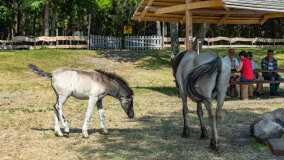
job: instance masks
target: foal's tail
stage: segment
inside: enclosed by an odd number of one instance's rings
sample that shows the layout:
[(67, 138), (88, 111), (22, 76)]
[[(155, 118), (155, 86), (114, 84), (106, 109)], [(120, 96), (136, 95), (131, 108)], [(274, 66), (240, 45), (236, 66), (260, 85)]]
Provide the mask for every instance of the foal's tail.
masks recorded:
[[(197, 98), (200, 99), (196, 101), (201, 101), (205, 100), (205, 97), (199, 93), (196, 89), (196, 82), (201, 78), (206, 75), (212, 75), (213, 73), (217, 73), (216, 82), (221, 71), (222, 65), (222, 61), (220, 56), (216, 53), (217, 57), (215, 58), (211, 61), (207, 63), (201, 65), (193, 69), (187, 76), (185, 80), (185, 88), (184, 90), (187, 96), (188, 96), (194, 100)], [(214, 89), (216, 87), (215, 85)]]
[(37, 66), (33, 64), (29, 64), (28, 67), (33, 70), (33, 72), (39, 76), (39, 77), (46, 78), (52, 77), (52, 74), (48, 72), (45, 72), (37, 67)]

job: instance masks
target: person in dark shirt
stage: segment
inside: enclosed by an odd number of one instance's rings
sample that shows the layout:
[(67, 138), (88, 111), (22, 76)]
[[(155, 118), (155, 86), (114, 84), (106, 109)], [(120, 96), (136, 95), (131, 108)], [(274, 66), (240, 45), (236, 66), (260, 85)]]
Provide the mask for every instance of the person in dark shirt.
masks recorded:
[[(274, 56), (274, 54), (273, 50), (268, 50), (267, 52), (267, 56), (262, 59), (261, 66), (262, 66), (262, 70), (273, 70), (278, 69), (278, 64), (276, 59), (272, 57)], [(262, 74), (265, 80), (276, 81), (282, 80), (281, 79), (280, 75), (276, 72), (263, 72)], [(278, 91), (278, 90), (280, 83), (270, 83), (270, 95), (273, 96), (279, 96)]]

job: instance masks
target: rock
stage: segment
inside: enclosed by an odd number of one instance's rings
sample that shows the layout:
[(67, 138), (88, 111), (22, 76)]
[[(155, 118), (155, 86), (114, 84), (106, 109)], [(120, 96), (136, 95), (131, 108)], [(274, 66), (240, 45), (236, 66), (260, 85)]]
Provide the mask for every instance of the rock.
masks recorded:
[(271, 113), (276, 117), (276, 118), (278, 122), (277, 123), (281, 125), (283, 128), (284, 126), (284, 108), (279, 108), (275, 110)]
[(252, 124), (251, 124), (250, 128), (250, 132), (253, 136), (254, 134), (254, 129), (255, 125), (261, 121), (261, 120), (265, 119), (270, 120), (274, 122), (277, 118), (276, 118), (275, 114), (267, 113), (264, 114), (259, 116), (258, 116)]
[(254, 135), (259, 141), (263, 142), (267, 142), (267, 140), (272, 138), (274, 139), (281, 138), (281, 137), (284, 133), (284, 128), (280, 125), (268, 119), (264, 119), (262, 120), (254, 126)]
[(284, 108), (279, 108), (270, 113), (266, 113), (257, 117), (254, 122), (250, 125), (250, 133), (260, 141), (263, 142), (267, 142), (267, 140), (272, 138), (274, 139), (281, 138), (282, 135), (284, 135)]

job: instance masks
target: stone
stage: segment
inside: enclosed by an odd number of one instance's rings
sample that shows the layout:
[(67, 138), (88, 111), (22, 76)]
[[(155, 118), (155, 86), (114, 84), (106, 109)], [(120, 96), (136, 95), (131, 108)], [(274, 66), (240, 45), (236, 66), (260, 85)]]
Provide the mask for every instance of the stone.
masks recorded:
[(271, 113), (276, 117), (276, 118), (279, 124), (283, 127), (284, 127), (284, 108), (279, 108), (275, 110)]
[(262, 120), (265, 119), (270, 120), (274, 122), (276, 120), (276, 116), (273, 114), (269, 113), (265, 113), (265, 114), (258, 116), (252, 124), (251, 124), (250, 128), (250, 132), (253, 136), (254, 134), (254, 126)]
[(281, 137), (284, 133), (284, 128), (280, 125), (274, 122), (269, 119), (264, 119), (260, 121), (254, 126), (254, 136), (260, 141), (264, 143), (265, 143), (269, 140), (267, 139), (276, 139), (281, 138)]

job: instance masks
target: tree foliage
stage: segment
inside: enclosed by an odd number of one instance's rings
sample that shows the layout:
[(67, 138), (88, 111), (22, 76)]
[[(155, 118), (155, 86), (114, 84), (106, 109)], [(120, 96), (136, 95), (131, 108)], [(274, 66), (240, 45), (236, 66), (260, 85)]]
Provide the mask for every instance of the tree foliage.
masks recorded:
[[(59, 29), (59, 34), (71, 35), (76, 31), (83, 31), (85, 36), (87, 34), (88, 18), (88, 14), (92, 14), (91, 34), (114, 36), (123, 37), (123, 25), (131, 25), (133, 29), (133, 35), (157, 35), (156, 22), (139, 22), (131, 20), (131, 18), (142, 0), (0, 0), (0, 39), (7, 39), (11, 38), (13, 29), (13, 35), (30, 35), (41, 36), (43, 35), (44, 21), (44, 5), (48, 3), (49, 5), (49, 30), (54, 32), (54, 28)], [(263, 25), (211, 25), (205, 37), (227, 36), (225, 37), (265, 37), (282, 38), (284, 33), (284, 19), (278, 18), (269, 20)], [(179, 37), (184, 37), (185, 33), (185, 25), (179, 25)], [(169, 23), (166, 23), (168, 28), (167, 30), (170, 34)]]

